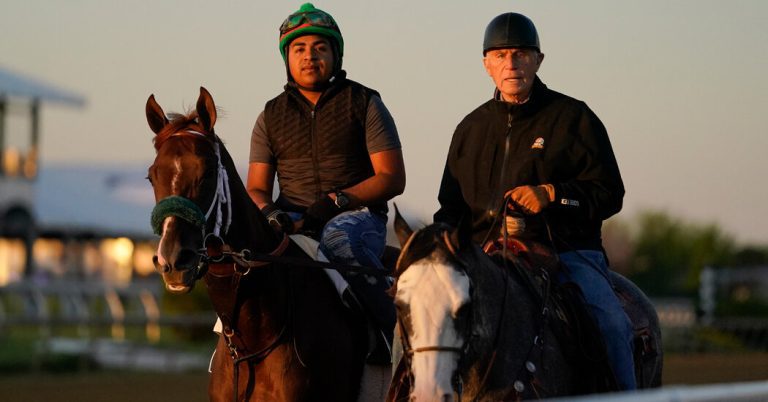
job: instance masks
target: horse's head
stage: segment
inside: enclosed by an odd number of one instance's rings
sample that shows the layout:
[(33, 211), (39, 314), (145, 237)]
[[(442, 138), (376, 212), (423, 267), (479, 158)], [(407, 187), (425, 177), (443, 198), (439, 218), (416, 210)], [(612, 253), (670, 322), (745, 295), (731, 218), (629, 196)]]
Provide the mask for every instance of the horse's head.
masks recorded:
[(201, 87), (196, 110), (186, 115), (171, 115), (170, 121), (152, 95), (147, 101), (146, 114), (150, 128), (155, 133), (154, 144), (157, 152), (154, 162), (148, 171), (148, 177), (153, 187), (157, 204), (152, 214), (152, 223), (154, 232), (161, 236), (155, 259), (155, 266), (161, 274), (168, 290), (175, 293), (185, 293), (191, 291), (197, 278), (200, 255), (207, 219), (205, 212), (216, 202), (217, 186), (221, 185), (219, 168), (220, 160), (218, 150), (219, 144), (213, 129), (216, 119), (216, 109), (210, 93)]
[(460, 358), (465, 351), (470, 329), (470, 281), (459, 257), (459, 250), (465, 243), (459, 240), (458, 231), (442, 224), (433, 224), (413, 233), (400, 215), (396, 212), (395, 227), (402, 246), (402, 250), (396, 273), (395, 298), (406, 357), (413, 377), (411, 399), (417, 401), (452, 401), (454, 394), (454, 381), (457, 377)]

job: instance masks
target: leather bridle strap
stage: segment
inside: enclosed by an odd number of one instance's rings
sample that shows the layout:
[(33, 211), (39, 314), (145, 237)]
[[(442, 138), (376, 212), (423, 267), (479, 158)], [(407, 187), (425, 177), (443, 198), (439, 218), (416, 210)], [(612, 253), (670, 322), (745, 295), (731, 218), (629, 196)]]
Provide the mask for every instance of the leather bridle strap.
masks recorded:
[(269, 345), (255, 353), (246, 356), (240, 357), (233, 356), (234, 374), (234, 394), (233, 401), (238, 402), (239, 369), (240, 363), (246, 361), (253, 361), (254, 364), (259, 364), (265, 360), (279, 345), (285, 334), (286, 330), (286, 326), (283, 326), (280, 332)]
[(314, 268), (330, 269), (342, 272), (352, 272), (379, 277), (386, 276), (390, 276), (389, 272), (381, 269), (370, 267), (354, 265), (334, 263), (318, 261), (302, 258), (268, 254), (251, 253), (244, 249), (245, 253), (224, 253), (237, 257), (250, 264), (259, 264), (256, 266), (261, 266), (270, 263), (277, 263), (287, 265)]
[[(223, 254), (231, 256), (232, 258), (238, 265), (249, 268), (256, 268), (265, 266), (271, 263), (270, 261), (251, 259), (253, 255), (262, 255), (260, 254), (253, 254), (248, 250), (243, 250), (239, 253), (235, 253), (230, 251), (228, 246), (225, 246), (225, 250)], [(278, 257), (282, 255), (290, 244), (289, 236), (284, 235), (281, 241), (275, 249), (266, 255), (270, 257)]]
[(435, 351), (433, 352), (448, 352), (459, 353), (459, 354), (463, 353), (463, 349), (458, 347), (438, 346), (428, 346), (424, 347), (420, 347), (412, 349), (406, 350), (405, 353), (410, 356), (414, 355), (415, 353)]

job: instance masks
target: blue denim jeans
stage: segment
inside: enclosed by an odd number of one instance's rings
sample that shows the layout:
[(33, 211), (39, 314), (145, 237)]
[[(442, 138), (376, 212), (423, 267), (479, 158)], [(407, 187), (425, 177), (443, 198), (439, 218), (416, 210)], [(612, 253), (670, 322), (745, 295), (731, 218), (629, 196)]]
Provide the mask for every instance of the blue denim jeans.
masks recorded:
[[(636, 389), (636, 385), (633, 354), (633, 327), (620, 302), (614, 292), (609, 277), (608, 268), (603, 252), (590, 250), (581, 250), (560, 254), (560, 260), (568, 268), (569, 278), (580, 287), (586, 302), (601, 332), (606, 345), (609, 362), (621, 389), (630, 390)], [(564, 274), (558, 279), (562, 282), (569, 279)]]
[[(319, 248), (329, 261), (343, 264), (358, 265), (386, 270), (380, 260), (386, 246), (386, 217), (371, 212), (366, 208), (343, 212), (332, 219), (326, 224), (322, 231)], [(392, 298), (386, 292), (390, 285), (389, 281), (382, 277), (360, 274), (351, 274), (345, 276), (356, 295), (373, 316), (374, 320), (391, 344), (393, 330), (396, 319), (396, 314)]]

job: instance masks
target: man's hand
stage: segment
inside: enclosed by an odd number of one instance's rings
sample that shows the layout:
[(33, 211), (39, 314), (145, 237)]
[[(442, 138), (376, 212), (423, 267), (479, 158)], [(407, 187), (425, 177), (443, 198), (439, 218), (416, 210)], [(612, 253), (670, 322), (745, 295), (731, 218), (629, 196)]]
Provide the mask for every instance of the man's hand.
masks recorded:
[(325, 196), (308, 207), (303, 222), (302, 231), (319, 235), (326, 223), (342, 211), (334, 204), (334, 202), (329, 196)]
[(269, 224), (276, 230), (288, 234), (292, 234), (295, 232), (294, 223), (290, 216), (285, 212), (278, 208), (273, 204), (267, 204), (262, 210), (262, 212), (265, 216)]
[(519, 209), (524, 213), (530, 215), (538, 214), (554, 200), (555, 193), (553, 184), (545, 184), (544, 185), (532, 186), (529, 185), (516, 187), (505, 194), (505, 198), (509, 197), (510, 202), (509, 209)]

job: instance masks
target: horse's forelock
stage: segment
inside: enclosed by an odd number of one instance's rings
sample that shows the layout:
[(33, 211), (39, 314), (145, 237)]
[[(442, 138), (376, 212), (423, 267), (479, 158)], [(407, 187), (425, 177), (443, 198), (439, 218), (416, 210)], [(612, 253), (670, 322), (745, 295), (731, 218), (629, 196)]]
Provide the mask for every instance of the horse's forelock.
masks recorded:
[(435, 223), (417, 231), (406, 245), (401, 252), (402, 255), (395, 277), (399, 276), (408, 266), (421, 259), (428, 257), (437, 250), (441, 250), (450, 258), (456, 258), (450, 245), (445, 244), (445, 233), (450, 230), (450, 226), (440, 223)]
[(169, 123), (163, 128), (161, 132), (156, 135), (153, 140), (156, 150), (159, 150), (163, 143), (174, 134), (184, 131), (195, 131), (207, 135), (213, 135), (213, 133), (207, 133), (199, 123), (197, 111), (192, 111), (186, 114), (174, 113), (168, 113)]
[[(446, 239), (445, 233), (452, 229), (449, 225), (441, 223), (434, 223), (415, 232), (403, 248), (394, 273), (394, 277), (397, 278), (414, 263), (418, 261), (431, 256), (438, 250), (441, 256), (450, 262), (461, 263), (452, 246), (445, 243)], [(398, 286), (396, 280), (394, 284), (387, 292), (394, 297), (397, 293)]]

